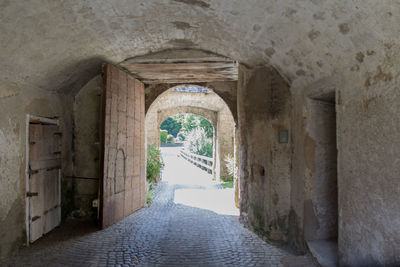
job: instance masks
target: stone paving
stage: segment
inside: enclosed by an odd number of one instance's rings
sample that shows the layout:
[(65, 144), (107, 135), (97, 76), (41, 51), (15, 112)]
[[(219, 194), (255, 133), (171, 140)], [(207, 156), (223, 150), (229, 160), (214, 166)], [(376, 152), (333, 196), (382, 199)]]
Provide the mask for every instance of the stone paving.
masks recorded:
[[(174, 192), (189, 190), (189, 198), (196, 191), (212, 192), (209, 194), (197, 194), (198, 198), (209, 198), (219, 191), (225, 191), (207, 177), (198, 169), (172, 153), (163, 152), (167, 165), (163, 175), (163, 180), (156, 189), (154, 200), (150, 207), (144, 208), (129, 216), (120, 222), (102, 231), (92, 231), (67, 240), (57, 240), (47, 241), (54, 233), (49, 234), (30, 247), (22, 250), (18, 256), (0, 265), (5, 266), (318, 266), (310, 256), (297, 256), (285, 250), (265, 242), (256, 235), (242, 226), (238, 221), (233, 205), (233, 199), (225, 199), (224, 204), (228, 215), (223, 214), (223, 207), (216, 212), (204, 205), (200, 208), (196, 207), (199, 201), (183, 200), (176, 201)], [(180, 175), (171, 176), (172, 172), (179, 165)], [(224, 194), (230, 198), (233, 194), (233, 189), (231, 194)]]

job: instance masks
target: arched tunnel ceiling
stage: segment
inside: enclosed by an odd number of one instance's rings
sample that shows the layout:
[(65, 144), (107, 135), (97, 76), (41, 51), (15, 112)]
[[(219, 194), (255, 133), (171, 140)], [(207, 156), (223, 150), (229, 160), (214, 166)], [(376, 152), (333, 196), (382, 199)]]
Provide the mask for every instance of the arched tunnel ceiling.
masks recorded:
[(400, 2), (396, 0), (330, 0), (303, 0), (299, 1), (283, 0), (181, 0), (135, 1), (109, 0), (87, 1), (21, 1), (1, 0), (0, 5), (0, 60), (1, 64), (0, 89), (5, 85), (61, 91), (66, 93), (74, 92), (100, 71), (102, 61), (118, 63), (127, 58), (163, 49), (188, 47), (212, 51), (248, 65), (271, 64), (290, 82), (297, 79), (304, 82), (310, 82), (329, 75), (336, 71), (358, 71), (358, 76), (375, 70), (385, 59), (390, 48), (397, 47), (395, 56), (399, 57), (400, 19)]

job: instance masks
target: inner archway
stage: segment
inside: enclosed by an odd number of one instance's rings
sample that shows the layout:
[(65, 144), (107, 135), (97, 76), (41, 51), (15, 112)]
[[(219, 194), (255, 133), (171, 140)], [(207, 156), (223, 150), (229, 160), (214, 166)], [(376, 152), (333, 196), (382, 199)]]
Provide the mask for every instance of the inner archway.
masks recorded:
[[(229, 173), (230, 177), (221, 177), (221, 181), (215, 179), (217, 154), (216, 143), (216, 123), (213, 124), (207, 119), (202, 116), (188, 113), (180, 113), (169, 117), (162, 121), (160, 125), (160, 157), (164, 165), (159, 182), (166, 183), (173, 188), (175, 204), (214, 212), (223, 215), (230, 215), (239, 216), (239, 211), (234, 202), (233, 173), (233, 169), (229, 169)], [(155, 148), (153, 144), (148, 149), (154, 152)], [(226, 159), (222, 159), (220, 163), (225, 164)], [(150, 188), (152, 189), (154, 183), (151, 183)], [(236, 166), (228, 165), (233, 168)], [(168, 112), (163, 115), (167, 116)], [(232, 163), (232, 155), (230, 159)]]
[(234, 130), (235, 132), (235, 122), (231, 112), (225, 101), (210, 89), (195, 85), (179, 85), (171, 88), (164, 92), (151, 104), (146, 114), (146, 118), (145, 122), (147, 146), (152, 145), (159, 147), (160, 143), (159, 130), (161, 123), (167, 118), (182, 113), (189, 113), (199, 115), (207, 119), (213, 126), (215, 130), (214, 145), (215, 143), (214, 164), (214, 179), (219, 180), (228, 176), (228, 171), (224, 159), (229, 156), (234, 157), (235, 149)]

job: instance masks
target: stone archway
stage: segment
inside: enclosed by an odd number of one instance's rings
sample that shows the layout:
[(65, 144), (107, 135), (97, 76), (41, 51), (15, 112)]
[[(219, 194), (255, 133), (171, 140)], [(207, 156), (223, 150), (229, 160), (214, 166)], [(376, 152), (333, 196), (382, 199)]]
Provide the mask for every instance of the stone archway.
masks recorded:
[(215, 93), (211, 91), (207, 93), (174, 92), (174, 87), (161, 94), (151, 105), (146, 114), (146, 133), (147, 145), (154, 145), (159, 146), (159, 128), (161, 123), (168, 117), (181, 113), (190, 113), (202, 116), (211, 122), (215, 130), (214, 145), (215, 179), (228, 176), (228, 171), (223, 159), (229, 154), (234, 156), (234, 137), (235, 121), (226, 103)]

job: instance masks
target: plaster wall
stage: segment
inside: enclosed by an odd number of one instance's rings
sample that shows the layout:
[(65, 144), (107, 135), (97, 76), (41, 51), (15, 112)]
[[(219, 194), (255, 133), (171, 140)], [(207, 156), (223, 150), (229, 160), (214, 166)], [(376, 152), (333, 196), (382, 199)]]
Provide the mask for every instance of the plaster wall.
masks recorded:
[(1, 198), (0, 205), (0, 258), (4, 258), (15, 252), (26, 242), (25, 208), (26, 158), (26, 115), (29, 114), (46, 117), (58, 117), (60, 122), (60, 126), (62, 133), (62, 170), (63, 178), (62, 189), (63, 190), (62, 211), (68, 202), (65, 198), (65, 192), (68, 191), (68, 180), (63, 177), (70, 174), (72, 169), (71, 158), (71, 119), (69, 107), (72, 101), (68, 96), (53, 93), (35, 88), (27, 88), (2, 80), (0, 84), (0, 126), (0, 194)]
[(239, 134), (240, 192), (241, 219), (257, 232), (273, 240), (287, 240), (288, 220), (290, 204), (290, 173), (291, 157), (290, 140), (286, 143), (278, 143), (278, 135), (280, 130), (290, 130), (290, 96), (289, 87), (278, 73), (272, 69), (265, 67), (251, 69), (241, 66), (239, 70), (238, 101)]
[(400, 265), (400, 189), (399, 185), (400, 169), (400, 141), (399, 137), (400, 127), (400, 78), (399, 61), (393, 70), (383, 68), (382, 72), (388, 75), (393, 75), (393, 79), (379, 80), (370, 85), (363, 83), (364, 86), (355, 86), (354, 77), (347, 75), (340, 95), (338, 111), (338, 134), (339, 156), (338, 160), (339, 186), (339, 258), (342, 265), (361, 266)]
[(337, 163), (338, 187), (338, 240), (339, 262), (341, 266), (395, 266), (400, 263), (399, 238), (400, 221), (396, 218), (400, 218), (400, 204), (398, 183), (400, 155), (398, 136), (400, 130), (399, 107), (400, 100), (399, 79), (400, 73), (398, 57), (400, 51), (398, 47), (390, 47), (384, 52), (388, 55), (378, 61), (377, 65), (372, 64), (376, 59), (371, 58), (369, 64), (361, 67), (369, 70), (367, 77), (354, 69), (348, 72), (334, 74), (306, 87), (293, 84), (292, 91), (294, 105), (292, 125), (292, 138), (294, 142), (291, 187), (291, 208), (289, 241), (298, 248), (305, 249), (304, 239), (307, 238), (307, 210), (311, 210), (308, 204), (312, 202), (311, 209), (316, 212), (319, 208), (314, 195), (315, 183), (321, 163), (321, 154), (318, 150), (319, 142), (315, 129), (316, 115), (310, 102), (310, 97), (336, 91), (337, 145), (338, 150)]
[(310, 135), (306, 136), (307, 155), (306, 162), (311, 165), (311, 169), (306, 173), (313, 174), (305, 177), (305, 192), (307, 199), (304, 204), (305, 212), (304, 220), (305, 222), (305, 239), (309, 240), (337, 238), (338, 216), (338, 208), (337, 204), (338, 200), (337, 181), (337, 159), (336, 136), (336, 126), (335, 95), (333, 91), (333, 99), (326, 99), (322, 100), (316, 99), (308, 99), (307, 104), (309, 111), (309, 122), (307, 130)]
[(60, 3), (41, 0), (36, 2), (14, 1), (5, 0), (0, 5), (1, 31), (0, 40), (3, 45), (0, 54), (4, 71), (0, 73), (0, 77), (20, 81), (50, 90), (62, 90), (66, 92), (76, 92), (94, 75), (101, 72), (101, 63), (105, 60), (112, 63), (116, 63), (133, 56), (168, 48), (202, 48), (221, 54), (248, 65), (269, 64), (279, 70), (288, 81), (303, 80), (303, 85), (320, 79), (336, 69), (344, 69), (349, 66), (360, 67), (359, 62), (354, 57), (359, 53), (360, 62), (367, 51), (376, 51), (377, 56), (387, 45), (398, 44), (400, 39), (396, 25), (399, 21), (400, 7), (397, 0), (385, 0), (377, 4), (377, 0), (349, 1), (336, 0), (326, 1), (253, 1), (250, 5), (246, 2), (221, 0), (149, 1), (126, 1), (104, 0), (81, 2), (72, 1)]

